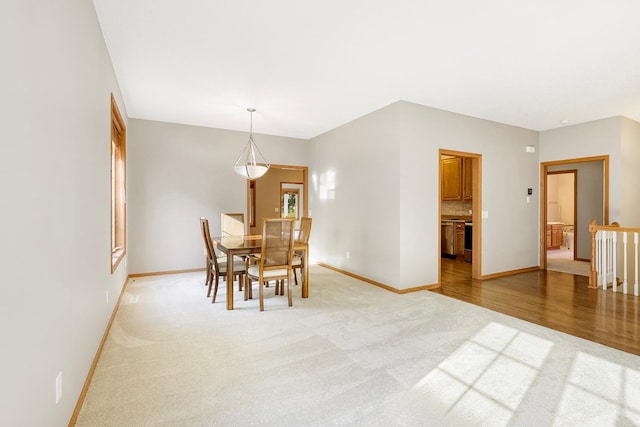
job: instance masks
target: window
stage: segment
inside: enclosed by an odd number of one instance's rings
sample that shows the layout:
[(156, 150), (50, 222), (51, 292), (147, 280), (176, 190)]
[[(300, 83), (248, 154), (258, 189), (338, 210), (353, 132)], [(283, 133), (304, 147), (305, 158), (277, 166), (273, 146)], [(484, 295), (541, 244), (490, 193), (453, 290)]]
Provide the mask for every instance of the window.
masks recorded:
[(115, 271), (119, 264), (126, 254), (126, 200), (125, 187), (126, 182), (125, 178), (126, 172), (126, 129), (112, 93), (111, 98), (111, 274)]
[(299, 219), (299, 211), (298, 207), (299, 193), (299, 189), (281, 189), (281, 218), (290, 218)]

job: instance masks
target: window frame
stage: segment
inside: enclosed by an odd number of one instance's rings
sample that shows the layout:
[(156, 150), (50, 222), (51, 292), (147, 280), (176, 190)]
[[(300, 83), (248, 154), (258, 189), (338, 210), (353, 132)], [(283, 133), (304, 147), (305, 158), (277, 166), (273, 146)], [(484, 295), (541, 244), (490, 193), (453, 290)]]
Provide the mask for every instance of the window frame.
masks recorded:
[[(110, 183), (111, 231), (110, 235), (111, 272), (113, 274), (126, 254), (126, 127), (118, 108), (115, 98), (111, 93), (110, 148), (110, 156), (111, 162), (110, 171)], [(118, 197), (122, 203), (115, 202)]]

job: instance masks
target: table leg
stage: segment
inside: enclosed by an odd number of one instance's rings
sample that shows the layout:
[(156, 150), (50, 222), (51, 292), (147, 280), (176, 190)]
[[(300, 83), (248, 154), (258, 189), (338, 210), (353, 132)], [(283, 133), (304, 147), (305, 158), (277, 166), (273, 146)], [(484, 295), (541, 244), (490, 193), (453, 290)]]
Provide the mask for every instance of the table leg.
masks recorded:
[(227, 287), (227, 310), (233, 310), (234, 306), (234, 300), (233, 283), (234, 285), (233, 258), (234, 256), (233, 251), (227, 251), (227, 282), (226, 280)]
[(303, 259), (304, 266), (303, 271), (302, 296), (304, 298), (308, 298), (309, 273), (308, 247), (307, 246), (304, 250), (304, 256), (303, 254), (304, 260)]

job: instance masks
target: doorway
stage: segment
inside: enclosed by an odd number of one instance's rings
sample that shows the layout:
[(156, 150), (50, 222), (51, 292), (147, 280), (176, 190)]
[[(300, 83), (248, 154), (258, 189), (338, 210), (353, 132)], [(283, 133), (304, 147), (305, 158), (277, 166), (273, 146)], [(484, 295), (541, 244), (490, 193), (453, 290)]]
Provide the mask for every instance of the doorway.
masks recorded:
[(279, 218), (285, 216), (294, 215), (298, 225), (299, 217), (308, 216), (308, 167), (304, 166), (280, 165), (271, 165), (268, 172), (262, 177), (256, 180), (247, 180), (247, 213), (249, 234), (261, 234), (263, 221), (266, 218)]
[(541, 163), (540, 179), (542, 200), (540, 206), (540, 268), (588, 276), (589, 264), (591, 257), (591, 238), (588, 227), (591, 220), (596, 220), (598, 224), (608, 224), (609, 164), (609, 156), (599, 156)]
[(583, 262), (576, 260), (576, 240), (575, 230), (577, 211), (578, 182), (576, 169), (554, 171), (548, 171), (546, 179), (546, 208), (547, 212), (546, 239), (546, 246), (547, 268), (549, 270), (588, 276), (589, 272), (588, 265)]
[(482, 171), (482, 158), (480, 154), (441, 149), (439, 153), (438, 220), (438, 235), (440, 244), (438, 253), (439, 267), (438, 283), (442, 284), (442, 272), (444, 267), (448, 271), (455, 270), (455, 276), (481, 279), (481, 225), (482, 187), (481, 183)]

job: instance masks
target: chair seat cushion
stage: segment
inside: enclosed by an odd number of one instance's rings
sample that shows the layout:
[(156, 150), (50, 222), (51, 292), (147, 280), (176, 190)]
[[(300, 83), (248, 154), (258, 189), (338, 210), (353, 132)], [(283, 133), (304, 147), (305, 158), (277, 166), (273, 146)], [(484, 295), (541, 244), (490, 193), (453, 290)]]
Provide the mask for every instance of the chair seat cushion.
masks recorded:
[(296, 256), (293, 257), (292, 264), (293, 267), (297, 267), (301, 266), (302, 262), (302, 257), (296, 255)]
[[(264, 271), (263, 278), (266, 280), (278, 277), (287, 276), (288, 272), (287, 268), (282, 268), (280, 269), (268, 270)], [(258, 265), (251, 265), (248, 270), (248, 274), (253, 277), (259, 277), (260, 270)]]
[[(245, 263), (241, 261), (234, 261), (233, 265), (234, 271), (234, 273), (244, 273), (246, 268)], [(225, 259), (225, 262), (218, 262), (219, 273), (222, 274), (226, 274), (227, 270), (227, 264)]]

